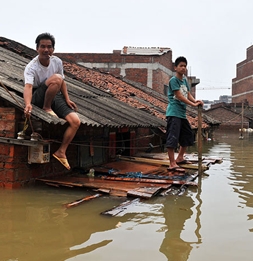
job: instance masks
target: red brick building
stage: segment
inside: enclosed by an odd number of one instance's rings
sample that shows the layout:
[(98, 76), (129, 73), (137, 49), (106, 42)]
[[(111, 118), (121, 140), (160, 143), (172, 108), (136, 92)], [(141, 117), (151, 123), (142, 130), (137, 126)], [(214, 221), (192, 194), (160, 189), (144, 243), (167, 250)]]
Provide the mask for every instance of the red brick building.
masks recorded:
[[(140, 47), (125, 47), (121, 50), (114, 50), (113, 53), (56, 53), (57, 56), (68, 61), (90, 68), (95, 68), (103, 72), (109, 73), (115, 76), (141, 84), (167, 96), (167, 87), (169, 80), (174, 75), (174, 64), (172, 61), (172, 50), (169, 48), (152, 47), (148, 48)], [(190, 77), (189, 81), (192, 87), (195, 87), (200, 81), (195, 77)], [(193, 88), (192, 93), (195, 97), (195, 88)]]
[[(73, 169), (81, 169), (87, 172), (91, 166), (98, 166), (114, 159), (119, 154), (125, 156), (133, 156), (138, 152), (150, 149), (150, 144), (159, 151), (162, 149), (164, 133), (163, 131), (166, 127), (165, 112), (167, 105), (167, 98), (154, 91), (147, 93), (148, 87), (144, 91), (109, 74), (67, 62), (63, 61), (64, 68), (70, 99), (76, 102), (81, 125), (67, 152), (68, 161)], [(32, 57), (36, 56), (36, 51), (9, 39), (0, 37), (0, 119), (0, 187), (11, 188), (16, 188), (32, 183), (38, 178), (52, 176), (64, 175), (68, 171), (58, 162), (51, 155), (58, 147), (67, 124), (65, 120), (51, 116), (43, 110), (34, 105), (27, 129), (25, 128), (26, 122), (23, 113), (24, 104), (23, 95), (24, 82), (23, 77), (23, 70)], [(192, 108), (186, 114), (195, 134), (198, 127), (198, 119), (196, 111)], [(208, 132), (212, 126), (216, 126), (220, 123), (203, 115), (202, 128)], [(20, 131), (25, 132), (24, 139), (18, 139)], [(39, 140), (31, 140), (32, 135), (38, 133)]]
[(243, 114), (242, 111), (242, 104), (236, 104), (218, 103), (220, 104), (215, 104), (210, 107), (212, 108), (206, 111), (204, 113), (210, 117), (214, 118), (220, 122), (220, 127), (230, 129), (239, 130), (241, 127), (246, 128), (252, 127), (252, 118), (251, 116), (252, 114), (249, 107), (245, 104), (244, 103)]
[(240, 103), (243, 101), (247, 101), (250, 106), (252, 106), (253, 104), (253, 45), (247, 48), (246, 59), (236, 65), (236, 76), (232, 81), (232, 102), (235, 103)]

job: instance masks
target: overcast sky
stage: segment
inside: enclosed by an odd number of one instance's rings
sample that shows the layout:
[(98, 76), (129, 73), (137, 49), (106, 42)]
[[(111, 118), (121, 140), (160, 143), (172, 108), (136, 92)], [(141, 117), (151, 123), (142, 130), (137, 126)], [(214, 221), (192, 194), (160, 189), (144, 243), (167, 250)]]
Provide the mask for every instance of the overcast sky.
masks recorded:
[(179, 1), (165, 0), (65, 0), (58, 1), (48, 0), (41, 1), (35, 0), (9, 0), (1, 2), (1, 16), (0, 35), (18, 42), (35, 49), (35, 39), (41, 32), (49, 32), (55, 36), (56, 40), (55, 52), (75, 52), (110, 53), (114, 50), (121, 50), (123, 46), (146, 47), (168, 47), (172, 49), (173, 61), (179, 56), (185, 56), (188, 60), (188, 66), (189, 74), (195, 76), (201, 80), (198, 86), (197, 98), (210, 100), (219, 99), (219, 95), (231, 95), (231, 89), (232, 79), (236, 77), (236, 64), (246, 59), (246, 49), (253, 44), (253, 1), (247, 0), (183, 0)]

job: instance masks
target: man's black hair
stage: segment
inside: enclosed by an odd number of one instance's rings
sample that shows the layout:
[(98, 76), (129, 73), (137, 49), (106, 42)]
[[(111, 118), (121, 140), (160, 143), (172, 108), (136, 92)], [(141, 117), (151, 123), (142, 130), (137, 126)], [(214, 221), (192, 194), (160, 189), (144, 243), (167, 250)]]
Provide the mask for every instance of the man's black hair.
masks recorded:
[(39, 35), (38, 35), (35, 41), (37, 50), (39, 46), (41, 40), (51, 40), (53, 49), (55, 45), (55, 40), (54, 36), (49, 33), (43, 33)]
[(175, 66), (177, 67), (178, 66), (180, 62), (182, 62), (186, 63), (187, 66), (187, 59), (185, 57), (181, 56), (179, 57), (175, 60)]

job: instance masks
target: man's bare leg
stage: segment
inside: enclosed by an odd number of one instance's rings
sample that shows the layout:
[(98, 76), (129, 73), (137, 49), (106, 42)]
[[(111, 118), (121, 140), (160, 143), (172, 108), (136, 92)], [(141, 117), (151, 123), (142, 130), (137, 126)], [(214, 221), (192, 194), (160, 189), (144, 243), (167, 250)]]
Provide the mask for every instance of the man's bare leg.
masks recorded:
[(72, 112), (65, 117), (66, 121), (70, 124), (66, 130), (63, 137), (62, 143), (56, 152), (54, 153), (57, 157), (66, 159), (66, 151), (69, 145), (73, 139), (80, 125), (80, 120), (78, 116), (75, 112)]
[(57, 93), (60, 91), (63, 80), (61, 76), (57, 74), (54, 74), (54, 75), (47, 79), (47, 80), (45, 83), (48, 87), (45, 94), (44, 101), (43, 110), (47, 111), (51, 111), (51, 105)]
[(176, 162), (174, 155), (174, 148), (169, 148), (168, 146), (167, 151), (168, 151), (168, 155), (170, 162), (170, 167), (169, 167), (170, 169), (179, 167)]
[(179, 152), (177, 158), (176, 157), (176, 162), (182, 162), (184, 159), (184, 155), (186, 151), (187, 147), (184, 147), (180, 146)]

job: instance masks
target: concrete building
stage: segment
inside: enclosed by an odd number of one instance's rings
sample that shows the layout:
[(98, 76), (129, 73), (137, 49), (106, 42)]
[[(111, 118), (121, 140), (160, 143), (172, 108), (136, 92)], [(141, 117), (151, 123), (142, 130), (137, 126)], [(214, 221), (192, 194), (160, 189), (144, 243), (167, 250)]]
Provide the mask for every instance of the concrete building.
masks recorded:
[(253, 105), (253, 45), (247, 48), (246, 56), (246, 59), (236, 65), (236, 76), (232, 81), (232, 102), (235, 103), (239, 103), (247, 101), (250, 107), (251, 106)]
[[(137, 83), (139, 83), (156, 91), (167, 96), (167, 91), (169, 79), (174, 75), (174, 64), (172, 61), (172, 50), (167, 47), (125, 47), (121, 50), (114, 50), (113, 53), (56, 53), (57, 56), (63, 59), (66, 59), (71, 62), (84, 66), (88, 68), (97, 69), (102, 72), (106, 72), (118, 77)], [(192, 87), (192, 93), (195, 97), (195, 86), (199, 83), (199, 79), (193, 76), (187, 78)]]

